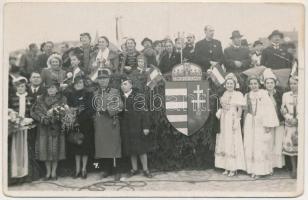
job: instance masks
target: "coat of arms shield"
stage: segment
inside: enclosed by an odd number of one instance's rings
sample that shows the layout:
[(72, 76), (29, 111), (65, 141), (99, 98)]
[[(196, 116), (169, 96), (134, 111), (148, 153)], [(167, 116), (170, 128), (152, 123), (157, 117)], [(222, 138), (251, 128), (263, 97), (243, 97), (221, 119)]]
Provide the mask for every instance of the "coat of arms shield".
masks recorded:
[(167, 118), (174, 128), (183, 134), (187, 135), (187, 136), (191, 135), (200, 129), (204, 124), (209, 116), (209, 84), (207, 80), (202, 80), (202, 72), (200, 67), (192, 63), (186, 63), (175, 66), (172, 71), (172, 81), (166, 82), (165, 89), (165, 102), (166, 114)]

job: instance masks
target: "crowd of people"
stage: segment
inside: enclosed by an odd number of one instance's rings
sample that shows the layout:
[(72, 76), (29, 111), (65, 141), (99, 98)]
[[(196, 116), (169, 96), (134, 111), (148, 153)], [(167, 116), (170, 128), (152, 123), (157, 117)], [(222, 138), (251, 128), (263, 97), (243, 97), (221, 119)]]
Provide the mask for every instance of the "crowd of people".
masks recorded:
[[(36, 128), (9, 131), (9, 180), (32, 181), (38, 167), (37, 161), (43, 162), (46, 170), (44, 180), (56, 180), (58, 162), (67, 158), (67, 153), (74, 154), (75, 166), (73, 178), (87, 178), (88, 157), (99, 159), (103, 164), (102, 179), (114, 174), (115, 181), (120, 181), (119, 165), (121, 157), (130, 157), (131, 168), (127, 170), (130, 177), (138, 173), (138, 157), (140, 160), (144, 176), (148, 178), (152, 177), (148, 164), (147, 153), (151, 151), (150, 129), (152, 122), (150, 118), (151, 112), (148, 108), (147, 99), (148, 91), (154, 89), (147, 86), (150, 71), (157, 68), (167, 80), (174, 66), (183, 62), (193, 62), (201, 67), (205, 77), (209, 76), (210, 71), (216, 64), (223, 66), (226, 73), (225, 82), (221, 85), (224, 89), (216, 115), (220, 120), (220, 131), (217, 135), (215, 154), (215, 167), (225, 169), (223, 174), (234, 177), (239, 169), (245, 171), (254, 178), (272, 174), (274, 168), (282, 168), (285, 164), (284, 154), (290, 157), (293, 178), (296, 178), (298, 103), (296, 45), (292, 43), (283, 43), (283, 34), (276, 29), (269, 36), (270, 45), (265, 48), (259, 39), (253, 43), (252, 49), (246, 46), (239, 31), (233, 31), (231, 35), (232, 44), (223, 51), (220, 40), (214, 39), (214, 27), (205, 26), (205, 38), (195, 43), (195, 35), (189, 34), (186, 38), (166, 39), (154, 41), (146, 37), (141, 43), (144, 49), (139, 52), (136, 48), (136, 41), (129, 37), (119, 50), (109, 48), (109, 39), (104, 36), (98, 38), (97, 44), (92, 46), (90, 33), (80, 33), (80, 47), (71, 47), (65, 42), (61, 44), (60, 52), (53, 52), (54, 44), (50, 40), (41, 44), (40, 53), (36, 44), (30, 44), (28, 50), (19, 60), (14, 56), (10, 56), (9, 89), (9, 108), (22, 118), (33, 118)], [(278, 87), (277, 78), (272, 70), (290, 68), (289, 89)], [(268, 67), (262, 74), (262, 79), (258, 76), (249, 76), (247, 81), (242, 79), (241, 73), (245, 70), (260, 66)], [(64, 119), (58, 116), (61, 109), (65, 111), (64, 115), (73, 117), (73, 125), (68, 132), (63, 127)], [(147, 102), (136, 109), (135, 101)], [(248, 85), (250, 91), (243, 95), (242, 89)]]

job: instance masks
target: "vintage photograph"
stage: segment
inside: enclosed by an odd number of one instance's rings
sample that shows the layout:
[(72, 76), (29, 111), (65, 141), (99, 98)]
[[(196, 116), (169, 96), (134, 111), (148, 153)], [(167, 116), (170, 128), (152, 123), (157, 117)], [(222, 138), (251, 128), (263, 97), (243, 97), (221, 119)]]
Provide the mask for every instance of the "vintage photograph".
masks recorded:
[(3, 95), (2, 150), (2, 195), (13, 197), (217, 197), (297, 197), (304, 193), (304, 91), (305, 5), (300, 3), (278, 3), (140, 2), (8, 2), (3, 5), (3, 54), (2, 81), (4, 89)]

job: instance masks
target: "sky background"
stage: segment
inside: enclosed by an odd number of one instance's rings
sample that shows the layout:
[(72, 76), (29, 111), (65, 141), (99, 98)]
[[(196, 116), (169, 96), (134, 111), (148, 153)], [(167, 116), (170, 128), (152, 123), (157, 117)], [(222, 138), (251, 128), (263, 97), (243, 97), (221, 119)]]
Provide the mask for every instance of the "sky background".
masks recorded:
[(205, 3), (69, 3), (11, 3), (5, 5), (4, 12), (4, 38), (5, 52), (26, 48), (28, 44), (34, 42), (39, 44), (47, 40), (58, 42), (69, 40), (79, 40), (79, 33), (84, 32), (89, 32), (94, 38), (96, 32), (109, 38), (111, 42), (116, 43), (115, 36), (115, 16), (122, 16), (121, 23), (121, 30), (122, 36), (129, 36), (135, 38), (138, 44), (138, 48), (141, 49), (140, 42), (144, 37), (148, 37), (153, 40), (165, 38), (168, 35), (174, 38), (177, 32), (194, 33), (197, 41), (204, 38), (204, 25), (212, 25), (215, 29), (215, 38), (219, 39), (224, 47), (228, 46), (230, 42), (230, 38), (232, 30), (239, 30), (251, 44), (260, 37), (267, 37), (275, 28), (284, 31), (300, 30), (303, 25), (303, 9), (300, 5), (292, 4), (265, 4)]

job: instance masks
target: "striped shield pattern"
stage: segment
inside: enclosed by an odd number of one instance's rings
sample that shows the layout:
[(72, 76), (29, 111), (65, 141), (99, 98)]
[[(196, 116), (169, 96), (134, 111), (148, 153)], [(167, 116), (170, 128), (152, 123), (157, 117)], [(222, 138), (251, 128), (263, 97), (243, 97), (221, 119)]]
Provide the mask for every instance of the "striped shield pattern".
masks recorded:
[(192, 81), (166, 82), (165, 89), (165, 102), (166, 114), (167, 118), (174, 128), (178, 131), (187, 136), (191, 135), (197, 131), (203, 126), (207, 119), (209, 115), (209, 86), (208, 81), (204, 80), (202, 81)]

